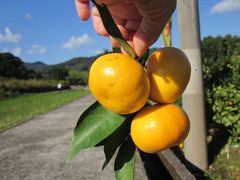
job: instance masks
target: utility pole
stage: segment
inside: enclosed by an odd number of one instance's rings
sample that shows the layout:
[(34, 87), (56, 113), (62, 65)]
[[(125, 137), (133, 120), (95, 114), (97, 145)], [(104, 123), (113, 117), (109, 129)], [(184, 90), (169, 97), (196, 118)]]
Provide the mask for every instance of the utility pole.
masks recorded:
[(178, 20), (179, 25), (180, 41), (180, 47), (185, 53), (188, 57), (191, 65), (191, 76), (190, 81), (182, 97), (183, 108), (187, 113), (190, 119), (191, 125), (190, 132), (187, 138), (184, 142), (184, 150), (185, 156), (190, 162), (196, 166), (201, 169), (206, 169), (208, 165), (207, 158), (206, 128), (205, 123), (204, 97), (202, 71), (202, 67), (200, 39), (199, 21), (198, 10), (198, 0), (177, 0)]

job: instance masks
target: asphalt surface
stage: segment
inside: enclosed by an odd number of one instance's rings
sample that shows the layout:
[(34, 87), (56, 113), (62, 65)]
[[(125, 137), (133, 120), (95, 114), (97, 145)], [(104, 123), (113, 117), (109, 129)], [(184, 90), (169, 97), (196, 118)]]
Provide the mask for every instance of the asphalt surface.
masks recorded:
[[(0, 180), (115, 180), (112, 160), (103, 172), (101, 168), (104, 161), (104, 156), (102, 147), (95, 148), (84, 150), (80, 153), (76, 159), (68, 164), (65, 163), (66, 158), (70, 145), (74, 127), (80, 115), (95, 99), (91, 96), (86, 96), (74, 102), (43, 115), (37, 117), (16, 127), (3, 132), (0, 135)], [(138, 154), (137, 154), (135, 170), (135, 180), (143, 180), (148, 179), (146, 175), (145, 170)]]

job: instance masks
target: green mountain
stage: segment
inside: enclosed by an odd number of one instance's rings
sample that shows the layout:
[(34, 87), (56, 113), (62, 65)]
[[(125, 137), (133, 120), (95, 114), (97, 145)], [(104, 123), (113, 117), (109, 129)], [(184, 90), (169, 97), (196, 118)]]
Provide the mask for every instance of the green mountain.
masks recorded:
[(50, 66), (42, 62), (38, 61), (37, 62), (31, 63), (26, 63), (25, 61), (24, 65), (27, 69), (31, 69), (35, 71), (36, 72), (40, 73), (44, 72), (48, 72), (51, 68)]
[(53, 68), (62, 68), (62, 67), (67, 69), (70, 70), (86, 71), (89, 70), (89, 69), (91, 65), (100, 55), (96, 56), (88, 57), (79, 57), (73, 58), (65, 62), (58, 64), (50, 66)]
[(94, 61), (95, 59), (99, 57), (99, 54), (98, 56), (86, 57), (79, 57), (73, 58), (62, 63), (57, 64), (53, 65), (48, 65), (44, 63), (38, 61), (33, 63), (24, 63), (24, 64), (27, 69), (31, 69), (35, 71), (35, 72), (42, 73), (46, 73), (50, 71), (55, 68), (63, 68), (69, 70), (85, 71), (89, 70), (89, 69), (91, 65)]

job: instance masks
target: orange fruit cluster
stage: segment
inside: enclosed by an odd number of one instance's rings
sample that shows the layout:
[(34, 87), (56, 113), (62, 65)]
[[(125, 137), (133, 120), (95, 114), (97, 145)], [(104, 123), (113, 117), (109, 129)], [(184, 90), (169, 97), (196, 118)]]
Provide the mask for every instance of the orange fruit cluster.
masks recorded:
[[(189, 81), (191, 70), (190, 64), (185, 54), (180, 49), (167, 47), (157, 50), (151, 55), (147, 61), (146, 70), (135, 60), (125, 55), (118, 53), (107, 54), (100, 57), (95, 61), (91, 67), (89, 74), (89, 86), (90, 90), (97, 100), (106, 108), (114, 112), (121, 114), (128, 114), (137, 112), (131, 123), (131, 136), (136, 146), (141, 150), (148, 153), (155, 153), (161, 150), (171, 147), (180, 143), (187, 137), (190, 127), (190, 123), (187, 114), (179, 107), (173, 104), (183, 93)], [(152, 106), (145, 105), (149, 99), (155, 102), (156, 104)]]

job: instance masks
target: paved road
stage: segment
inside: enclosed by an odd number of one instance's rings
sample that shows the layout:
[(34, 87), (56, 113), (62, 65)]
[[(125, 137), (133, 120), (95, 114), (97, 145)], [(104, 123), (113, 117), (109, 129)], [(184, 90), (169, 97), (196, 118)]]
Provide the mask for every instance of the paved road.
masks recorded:
[[(3, 180), (94, 180), (110, 180), (114, 179), (113, 166), (113, 162), (111, 161), (104, 171), (101, 171), (102, 164), (104, 160), (103, 150), (100, 148), (87, 149), (80, 153), (78, 157), (68, 165), (65, 164), (66, 156), (70, 145), (73, 129), (80, 115), (94, 100), (92, 96), (86, 96), (70, 104), (64, 106), (48, 113), (35, 118), (28, 122), (6, 131), (0, 134), (0, 179)], [(142, 163), (138, 154), (135, 170), (135, 180), (143, 180), (147, 179)]]

